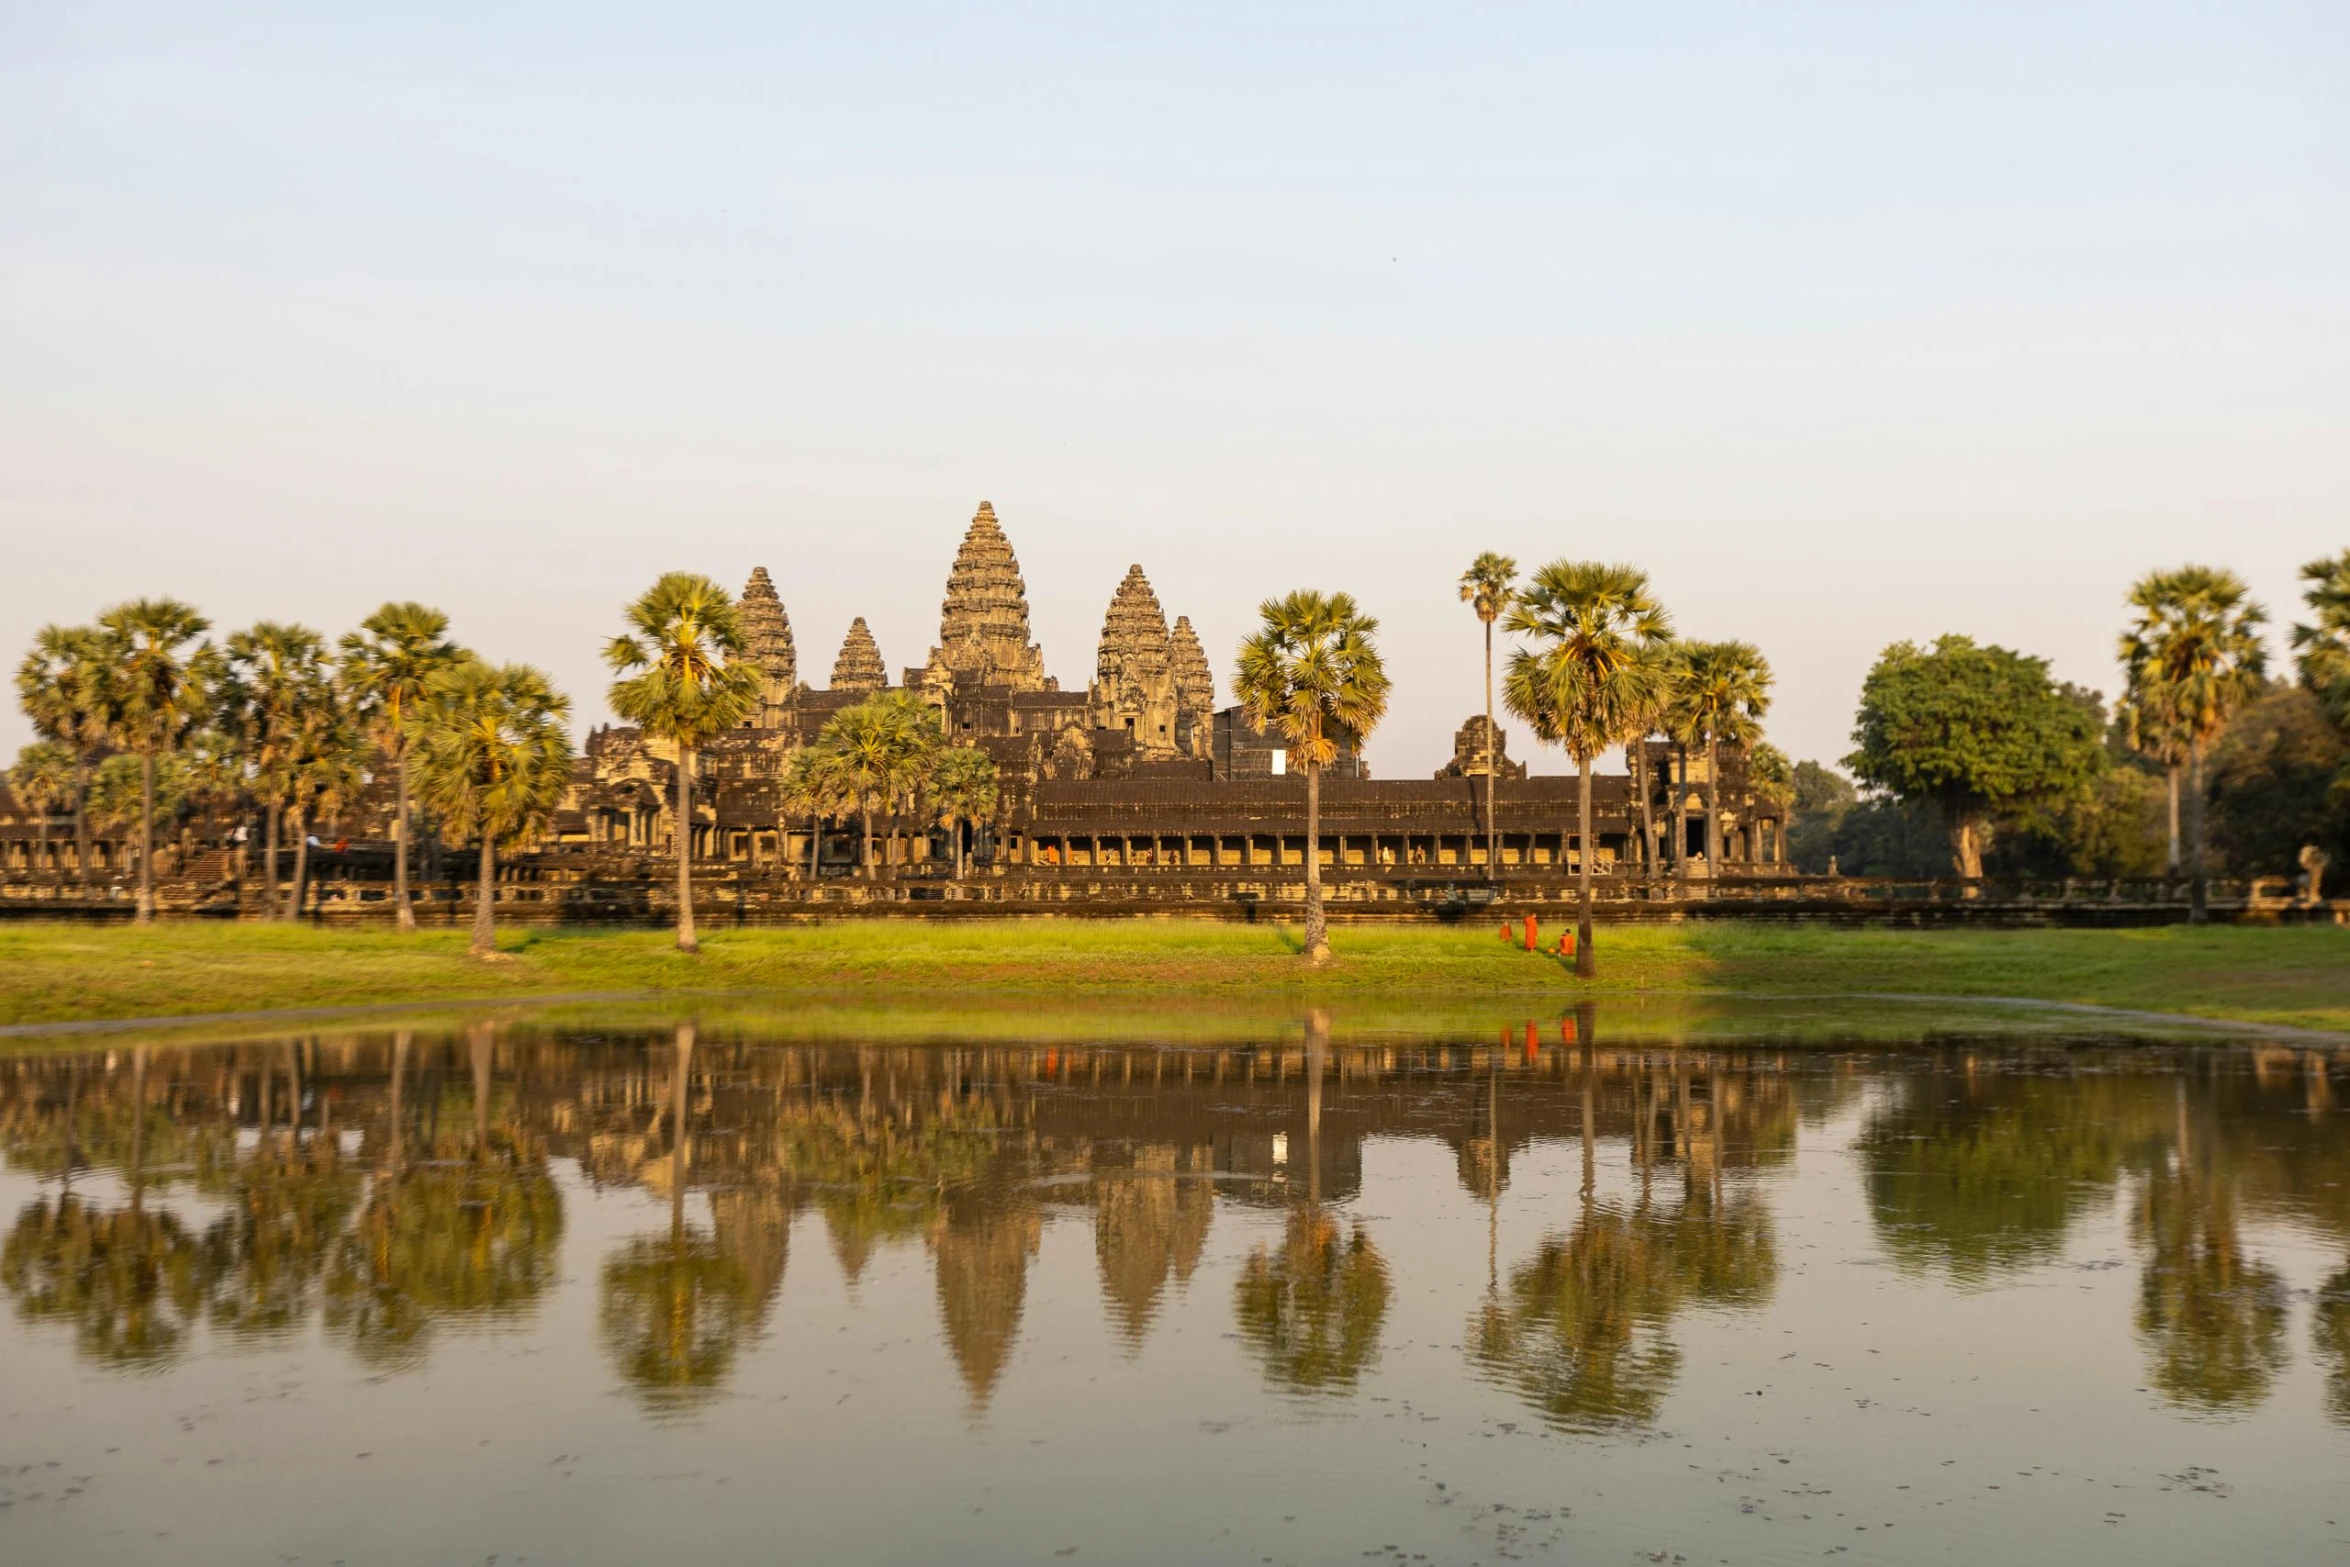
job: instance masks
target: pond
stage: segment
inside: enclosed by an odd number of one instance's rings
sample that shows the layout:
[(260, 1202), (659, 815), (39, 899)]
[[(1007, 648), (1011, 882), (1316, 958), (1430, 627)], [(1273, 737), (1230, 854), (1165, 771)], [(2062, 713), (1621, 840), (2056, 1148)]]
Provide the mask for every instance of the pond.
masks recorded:
[(211, 1043), (124, 1037), (0, 1059), (0, 1560), (49, 1563), (834, 1561), (1399, 1563), (2350, 1559), (2350, 1051), (2320, 1040), (2178, 1037), (2069, 1019), (1718, 1011), (1697, 1019), (1589, 1009), (1541, 1018), (977, 1016), (537, 1013)]

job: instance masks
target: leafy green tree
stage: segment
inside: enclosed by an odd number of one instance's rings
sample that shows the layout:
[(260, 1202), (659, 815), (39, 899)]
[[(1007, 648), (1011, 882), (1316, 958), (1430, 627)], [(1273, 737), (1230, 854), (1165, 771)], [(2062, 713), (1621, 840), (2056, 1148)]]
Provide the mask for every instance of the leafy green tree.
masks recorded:
[(630, 630), (607, 643), (605, 660), (620, 677), (607, 697), (614, 713), (677, 748), (676, 821), (678, 949), (690, 953), (698, 950), (692, 904), (691, 869), (693, 835), (692, 780), (699, 746), (741, 725), (758, 710), (764, 691), (758, 666), (740, 658), (747, 646), (738, 610), (730, 594), (709, 578), (686, 572), (666, 573), (625, 611)]
[(1836, 835), (1847, 813), (1853, 809), (1859, 796), (1850, 781), (1815, 759), (1795, 763), (1791, 776), (1790, 817), (1788, 827), (1788, 856), (1797, 869), (1812, 874), (1824, 873), (1837, 854)]
[(1460, 599), (1470, 604), (1483, 629), (1484, 659), (1484, 708), (1485, 816), (1488, 880), (1497, 879), (1499, 866), (1495, 821), (1495, 788), (1496, 776), (1493, 665), (1493, 627), (1510, 605), (1518, 565), (1513, 558), (1487, 550), (1476, 557), (1459, 580)]
[(1961, 878), (1980, 879), (1986, 827), (1994, 813), (2025, 801), (2060, 794), (2087, 784), (2105, 764), (2097, 719), (2050, 680), (2046, 661), (1951, 634), (1925, 650), (1905, 641), (1887, 648), (1865, 680), (1853, 739), (1857, 748), (1842, 764), (1857, 778), (1906, 802), (1931, 802), (1948, 821), (1952, 865)]
[(73, 798), (78, 880), (88, 885), (92, 853), (84, 802), (94, 766), (109, 742), (102, 694), (106, 673), (103, 638), (95, 628), (44, 626), (16, 671), (15, 682), (20, 704), (40, 738), (64, 749), (73, 759), (75, 785)]
[(571, 748), (564, 724), (570, 705), (538, 670), (522, 665), (494, 666), (472, 659), (432, 677), (424, 702), (413, 709), (408, 720), (423, 802), (456, 832), (479, 839), (479, 887), (470, 952), (478, 958), (494, 955), (495, 850), (498, 842), (519, 842), (543, 829), (569, 788)]
[(2314, 843), (2325, 849), (2337, 864), (2350, 864), (2350, 735), (2329, 722), (2319, 696), (2303, 686), (2275, 686), (2240, 711), (2212, 747), (2207, 766), (2213, 837), (2226, 862), (2241, 874), (2293, 874), (2301, 847)]
[(342, 639), (340, 674), (355, 719), (366, 727), (380, 750), (391, 759), (396, 783), (396, 803), (393, 827), (396, 925), (403, 932), (414, 931), (415, 919), (409, 889), (410, 851), (413, 826), (410, 744), (406, 722), (410, 711), (425, 701), (431, 680), (468, 656), (447, 635), (448, 617), (438, 610), (412, 602), (387, 602)]
[(2311, 612), (2311, 623), (2293, 625), (2291, 636), (2301, 683), (2318, 695), (2334, 725), (2350, 732), (2350, 548), (2337, 557), (2308, 562), (2298, 574), (2305, 583), (2304, 600)]
[(16, 763), (7, 776), (9, 787), (23, 807), (36, 815), (36, 864), (46, 861), (50, 820), (62, 807), (79, 806), (81, 785), (76, 758), (67, 747), (49, 742), (39, 742), (20, 748)]
[(1770, 707), (1772, 674), (1761, 651), (1749, 642), (1722, 641), (1678, 643), (1670, 720), (1676, 738), (1703, 749), (1708, 769), (1704, 790), (1708, 875), (1720, 875), (1723, 855), (1718, 781), (1721, 744), (1749, 746), (1760, 740), (1761, 720)]
[(2150, 732), (2184, 751), (2189, 797), (2191, 920), (2200, 924), (2207, 916), (2206, 759), (2210, 746), (2236, 712), (2261, 689), (2265, 652), (2260, 635), (2267, 614), (2232, 571), (2192, 565), (2148, 575), (2132, 589), (2129, 602), (2136, 614), (2119, 647), (2133, 714), (2142, 714)]
[(1341, 743), (1360, 745), (1384, 715), (1391, 685), (1375, 642), (1378, 620), (1362, 613), (1350, 594), (1299, 590), (1260, 605), (1260, 627), (1239, 646), (1235, 692), (1250, 724), (1261, 734), (1270, 726), (1279, 731), (1305, 767), (1307, 803), (1303, 955), (1308, 965), (1326, 964), (1330, 955), (1319, 862), (1320, 787), (1322, 770), (1336, 758)]
[(955, 876), (959, 881), (967, 872), (965, 830), (993, 817), (999, 802), (998, 768), (988, 754), (973, 747), (942, 747), (932, 759), (923, 784), (923, 792), (944, 827), (953, 835)]
[(860, 818), (864, 875), (875, 880), (879, 858), (873, 826), (875, 809), (895, 809), (915, 796), (944, 740), (936, 712), (912, 692), (884, 690), (834, 714), (820, 730), (814, 748), (821, 756), (811, 764), (828, 787), (853, 799)]
[(298, 624), (264, 621), (229, 635), (225, 647), (228, 676), (239, 694), (234, 710), (250, 772), (249, 787), (264, 809), (264, 880), (271, 919), (288, 919), (296, 913), (298, 894), (279, 902), (279, 853), (284, 821), (298, 790), (298, 776), (324, 708), (330, 703), (332, 674), (323, 636)]
[(1629, 566), (1560, 560), (1539, 568), (1508, 616), (1508, 631), (1534, 639), (1536, 646), (1513, 653), (1505, 683), (1505, 704), (1542, 739), (1561, 745), (1578, 766), (1578, 936), (1576, 973), (1587, 978), (1596, 975), (1592, 878), (1597, 846), (1593, 833), (1592, 762), (1619, 744), (1647, 735), (1661, 706), (1670, 675), (1672, 627), (1643, 573)]
[(136, 922), (151, 923), (155, 916), (153, 844), (155, 770), (160, 757), (177, 754), (210, 714), (211, 685), (221, 672), (218, 654), (209, 642), (197, 642), (210, 623), (194, 609), (173, 599), (131, 601), (100, 616), (103, 668), (99, 683), (99, 700), (109, 741), (140, 759), (142, 775)]

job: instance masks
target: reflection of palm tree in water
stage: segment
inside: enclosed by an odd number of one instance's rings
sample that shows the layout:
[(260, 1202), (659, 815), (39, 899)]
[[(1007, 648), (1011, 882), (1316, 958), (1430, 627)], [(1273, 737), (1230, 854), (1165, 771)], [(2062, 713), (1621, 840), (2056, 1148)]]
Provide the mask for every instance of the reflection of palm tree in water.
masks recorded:
[(1674, 1142), (1684, 1165), (1684, 1199), (1678, 1213), (1659, 1212), (1653, 1203), (1654, 1119), (1664, 1101), (1652, 1073), (1635, 1085), (1632, 1148), (1639, 1191), (1633, 1202), (1599, 1201), (1595, 1194), (1596, 1096), (1590, 1018), (1582, 1018), (1580, 1075), (1582, 1166), (1579, 1219), (1567, 1235), (1547, 1234), (1527, 1261), (1513, 1270), (1507, 1296), (1494, 1298), (1469, 1328), (1469, 1358), (1489, 1379), (1510, 1388), (1556, 1426), (1590, 1432), (1643, 1425), (1654, 1420), (1677, 1373), (1681, 1354), (1668, 1333), (1671, 1317), (1688, 1301), (1747, 1308), (1768, 1299), (1776, 1265), (1768, 1214), (1750, 1197), (1722, 1200), (1717, 1148), (1701, 1171), (1691, 1084), (1678, 1073)]
[(2337, 1424), (2350, 1427), (2350, 1266), (2346, 1266), (2331, 1277), (2320, 1289), (2313, 1317), (2313, 1336), (2318, 1355), (2328, 1369), (2327, 1402), (2328, 1416)]
[(169, 1363), (183, 1346), (189, 1330), (201, 1316), (212, 1284), (207, 1248), (172, 1213), (147, 1213), (144, 1200), (147, 1049), (133, 1050), (132, 1118), (128, 1205), (108, 1209), (75, 1194), (69, 1186), (76, 1159), (72, 1125), (78, 1114), (78, 1067), (69, 1090), (64, 1188), (54, 1200), (42, 1197), (25, 1206), (0, 1249), (0, 1280), (26, 1320), (71, 1322), (81, 1354), (102, 1364), (143, 1368)]
[(1275, 1256), (1261, 1242), (1244, 1266), (1235, 1291), (1235, 1311), (1243, 1341), (1260, 1357), (1266, 1381), (1280, 1390), (1298, 1393), (1349, 1392), (1376, 1357), (1391, 1290), (1387, 1265), (1359, 1223), (1342, 1239), (1337, 1220), (1322, 1209), (1320, 1197), (1320, 1131), (1322, 1080), (1327, 1058), (1328, 1017), (1316, 1010), (1307, 1022), (1309, 1202), (1289, 1215), (1281, 1254)]
[(2137, 1328), (2152, 1361), (2151, 1380), (2172, 1402), (2212, 1413), (2245, 1412), (2263, 1400), (2285, 1359), (2285, 1289), (2277, 1271), (2244, 1254), (2232, 1182), (2196, 1164), (2183, 1079), (2176, 1084), (2175, 1157), (2167, 1168), (2150, 1173), (2143, 1184), (2135, 1221), (2149, 1252), (2136, 1314)]
[(525, 1315), (552, 1282), (563, 1219), (560, 1195), (541, 1155), (516, 1134), (504, 1150), (496, 1147), (491, 1128), (495, 1028), (483, 1023), (470, 1031), (475, 1117), (470, 1161), (433, 1161), (417, 1171), (408, 1169), (403, 1092), (411, 1037), (404, 1031), (394, 1038), (388, 1128), (379, 1157), (381, 1164), (353, 1226), (339, 1237), (327, 1272), (325, 1322), (329, 1332), (345, 1340), (362, 1359), (384, 1366), (420, 1363), (433, 1323), (446, 1317), (495, 1322)]
[(713, 1397), (730, 1373), (742, 1338), (751, 1321), (752, 1291), (747, 1271), (706, 1233), (686, 1227), (683, 1205), (688, 1177), (687, 1086), (696, 1030), (686, 1023), (676, 1031), (676, 1073), (670, 1110), (671, 1156), (671, 1221), (667, 1236), (640, 1236), (629, 1240), (606, 1260), (602, 1273), (601, 1330), (607, 1352), (648, 1411), (658, 1416), (686, 1413)]

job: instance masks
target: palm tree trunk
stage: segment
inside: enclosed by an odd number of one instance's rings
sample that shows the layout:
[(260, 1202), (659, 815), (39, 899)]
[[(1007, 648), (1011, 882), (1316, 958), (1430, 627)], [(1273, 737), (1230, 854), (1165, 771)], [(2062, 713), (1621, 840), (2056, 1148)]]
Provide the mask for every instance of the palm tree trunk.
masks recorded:
[(1319, 964), (1328, 960), (1329, 950), (1319, 865), (1319, 798), (1320, 764), (1309, 758), (1307, 765), (1307, 828), (1305, 850), (1305, 921), (1303, 939), (1304, 955), (1309, 963)]
[(136, 901), (135, 924), (151, 924), (156, 916), (153, 874), (154, 812), (156, 760), (154, 752), (150, 750), (141, 753), (141, 793), (139, 867)]
[(1705, 803), (1707, 827), (1707, 852), (1709, 881), (1718, 882), (1721, 872), (1723, 849), (1719, 809), (1718, 780), (1718, 740), (1709, 732), (1706, 744), (1708, 771), (1705, 787)]
[(2188, 776), (2190, 841), (2190, 923), (2200, 925), (2208, 920), (2206, 817), (2206, 795), (2203, 745), (2199, 740), (2191, 750)]
[(860, 856), (864, 878), (870, 883), (877, 879), (875, 863), (875, 841), (873, 829), (871, 804), (869, 798), (861, 797), (859, 802), (861, 837)]
[(1578, 757), (1578, 924), (1576, 970), (1577, 976), (1588, 978), (1596, 975), (1593, 906), (1593, 863), (1596, 854), (1592, 830), (1593, 816), (1593, 790), (1590, 757)]
[(409, 891), (410, 805), (409, 757), (406, 746), (402, 744), (396, 758), (395, 874), (395, 896), (396, 930), (411, 934), (416, 927)]
[(693, 912), (691, 878), (692, 817), (691, 810), (694, 751), (681, 745), (677, 765), (676, 805), (677, 827), (676, 831), (678, 915), (676, 945), (681, 952), (693, 953), (698, 951)]
[(495, 879), (494, 837), (485, 827), (480, 840), (477, 903), (469, 952), (474, 957), (488, 957), (495, 953), (494, 901)]
[(92, 847), (87, 812), (87, 800), (90, 784), (90, 768), (85, 756), (77, 760), (74, 817), (77, 863), (77, 878), (86, 891), (89, 882)]
[(1674, 772), (1670, 792), (1670, 819), (1666, 829), (1671, 839), (1672, 855), (1679, 896), (1686, 899), (1688, 878), (1688, 856), (1686, 840), (1686, 807), (1688, 795), (1688, 748), (1686, 743), (1676, 743), (1674, 750)]
[(820, 812), (811, 812), (810, 841), (808, 859), (808, 879), (813, 886), (820, 878), (820, 846), (823, 818)]
[(403, 1090), (408, 1056), (412, 1046), (412, 1033), (406, 1029), (396, 1032), (393, 1047), (389, 1107), (390, 1168), (395, 1180), (401, 1174), (403, 1165), (404, 1141)]
[(967, 857), (963, 818), (959, 814), (950, 821), (950, 830), (953, 835), (955, 851), (955, 879), (959, 882), (964, 879), (967, 869)]
[(302, 912), (307, 868), (308, 839), (306, 810), (298, 808), (294, 811), (295, 853), (292, 885), (285, 904), (283, 918), (290, 922), (299, 920)]
[(265, 917), (272, 921), (279, 919), (278, 884), (279, 842), (281, 826), (281, 806), (274, 800), (267, 805), (265, 817), (264, 874), (265, 879), (264, 900)]
[(2167, 780), (2168, 840), (2167, 875), (2174, 879), (2178, 876), (2181, 865), (2181, 768), (2175, 760), (2166, 767)]
[(1494, 714), (1493, 687), (1492, 622), (1487, 620), (1484, 626), (1485, 729), (1483, 736), (1485, 755), (1485, 803), (1488, 882), (1498, 881), (1498, 863), (1496, 839)]
[(1632, 775), (1639, 808), (1640, 837), (1640, 865), (1644, 878), (1653, 876), (1655, 871), (1656, 848), (1654, 830), (1654, 818), (1650, 793), (1649, 768), (1646, 746), (1647, 740), (1645, 734), (1634, 742)]

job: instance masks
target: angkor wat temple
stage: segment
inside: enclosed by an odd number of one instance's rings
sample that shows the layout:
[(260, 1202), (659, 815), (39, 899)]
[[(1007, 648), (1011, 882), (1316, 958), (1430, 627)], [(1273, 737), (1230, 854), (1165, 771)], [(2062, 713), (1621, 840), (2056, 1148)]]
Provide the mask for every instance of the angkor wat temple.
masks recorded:
[[(948, 573), (937, 644), (894, 681), (864, 618), (853, 621), (823, 688), (804, 682), (790, 618), (766, 568), (753, 569), (741, 597), (748, 649), (765, 682), (757, 716), (702, 751), (687, 844), (720, 917), (815, 903), (953, 899), (1013, 906), (1250, 906), (1299, 896), (1304, 864), (1304, 784), (1277, 735), (1255, 732), (1238, 707), (1217, 708), (1213, 666), (1187, 616), (1169, 622), (1139, 563), (1111, 592), (1088, 688), (1063, 691), (1034, 641), (1020, 565), (991, 505), (980, 503)], [(1319, 852), (1334, 905), (1454, 901), (1502, 883), (1514, 900), (1562, 896), (1580, 857), (1573, 777), (1531, 777), (1509, 754), (1506, 728), (1495, 735), (1497, 866), (1487, 867), (1482, 808), (1485, 754), (1480, 713), (1460, 726), (1451, 758), (1427, 780), (1375, 780), (1351, 749), (1325, 771)], [(779, 784), (792, 757), (841, 709), (887, 688), (914, 692), (937, 711), (950, 741), (984, 750), (998, 767), (1001, 803), (992, 822), (962, 827), (970, 872), (950, 888), (951, 830), (913, 817), (880, 822), (869, 846), (853, 821), (816, 823), (785, 808)], [(676, 840), (674, 752), (630, 727), (598, 727), (586, 737), (571, 794), (546, 841), (510, 865), (507, 876), (583, 918), (655, 914)], [(1706, 863), (1702, 762), (1650, 741), (1645, 769), (1663, 864), (1641, 867), (1638, 800), (1628, 774), (1596, 777), (1593, 859), (1612, 896), (1639, 896), (1631, 881), (1784, 875), (1783, 808), (1749, 788), (1743, 755), (1724, 751), (1721, 784), (1723, 864)], [(232, 849), (222, 824), (191, 820), (164, 832), (158, 867), (179, 907), (242, 906), (258, 858), (249, 845)], [(56, 897), (83, 879), (68, 822), (39, 819), (0, 790), (0, 889)], [(381, 786), (359, 808), (319, 831), (324, 902), (375, 903), (391, 830), (390, 789)], [(421, 844), (428, 893), (451, 908), (466, 897), (457, 857)], [(93, 839), (90, 874), (119, 880), (131, 831), (118, 825)]]
[[(824, 689), (802, 683), (790, 619), (765, 568), (753, 570), (741, 600), (766, 699), (751, 724), (703, 752), (693, 849), (698, 858), (805, 874), (813, 824), (778, 807), (777, 784), (793, 750), (812, 741), (833, 713), (884, 688), (916, 692), (937, 711), (951, 741), (984, 750), (998, 766), (1002, 798), (996, 821), (972, 833), (968, 846), (980, 880), (1033, 880), (1038, 873), (1090, 872), (1155, 881), (1169, 872), (1303, 870), (1303, 785), (1277, 735), (1256, 733), (1238, 707), (1216, 707), (1214, 670), (1187, 616), (1169, 621), (1140, 564), (1131, 566), (1110, 597), (1087, 690), (1062, 691), (1031, 636), (1024, 578), (991, 504), (980, 503), (949, 571), (937, 642), (921, 665), (904, 667), (895, 686), (864, 619), (853, 621)], [(1321, 857), (1332, 870), (1383, 882), (1483, 870), (1481, 713), (1458, 730), (1453, 756), (1426, 781), (1375, 781), (1351, 748), (1325, 773)], [(662, 853), (672, 841), (673, 758), (632, 728), (599, 728), (588, 737), (576, 802), (558, 828), (564, 844)], [(1529, 876), (1570, 872), (1577, 856), (1574, 780), (1532, 777), (1508, 756), (1506, 728), (1497, 734), (1499, 868)], [(1783, 811), (1748, 788), (1743, 756), (1724, 757), (1724, 866), (1780, 870)], [(1651, 745), (1652, 815), (1705, 877), (1701, 776), (1678, 791), (1671, 747)], [(1595, 867), (1610, 869), (1637, 859), (1637, 804), (1628, 775), (1596, 779)], [(902, 871), (953, 858), (944, 829), (919, 826), (882, 848), (886, 863)], [(818, 878), (853, 872), (859, 851), (855, 831), (823, 829)]]

